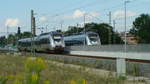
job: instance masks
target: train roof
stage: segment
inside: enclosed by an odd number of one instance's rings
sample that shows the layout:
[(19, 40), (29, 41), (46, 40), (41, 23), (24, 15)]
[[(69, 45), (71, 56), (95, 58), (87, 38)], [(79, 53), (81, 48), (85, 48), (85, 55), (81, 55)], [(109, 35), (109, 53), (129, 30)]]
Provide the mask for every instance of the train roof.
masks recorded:
[[(57, 34), (62, 34), (60, 32), (52, 31), (51, 32), (43, 33), (35, 37), (34, 36), (34, 40), (38, 38), (38, 37), (50, 35)], [(24, 38), (22, 39), (17, 40), (19, 41), (31, 41), (33, 39), (29, 38)]]
[(49, 34), (51, 35), (56, 34), (62, 34), (60, 32), (52, 31), (51, 32), (43, 33), (38, 36), (50, 35)]
[[(33, 39), (31, 38), (24, 38), (22, 39), (17, 40), (19, 41), (31, 41)], [(37, 37), (34, 37), (35, 40)]]
[(65, 37), (74, 36), (82, 35), (89, 34), (98, 34), (95, 32), (79, 32), (81, 33), (77, 33), (69, 35), (65, 35)]
[(67, 36), (64, 37), (65, 40), (70, 40), (76, 38), (84, 38), (89, 34), (98, 34), (94, 32), (86, 32), (86, 35), (85, 32), (82, 32), (80, 33)]

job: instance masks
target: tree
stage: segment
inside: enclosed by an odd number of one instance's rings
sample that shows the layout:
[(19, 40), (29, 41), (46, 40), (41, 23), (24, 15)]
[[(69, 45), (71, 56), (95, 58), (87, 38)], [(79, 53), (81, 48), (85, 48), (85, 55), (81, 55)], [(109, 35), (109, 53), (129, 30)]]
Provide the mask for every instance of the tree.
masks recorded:
[(17, 38), (16, 35), (10, 34), (7, 39), (8, 44), (12, 44), (15, 45), (16, 43)]
[(21, 33), (21, 38), (28, 38), (32, 36), (31, 32), (25, 32)]
[(0, 38), (0, 47), (4, 47), (6, 44), (6, 38), (7, 37), (3, 36), (1, 37)]
[(140, 39), (138, 39), (140, 43), (150, 43), (150, 33), (149, 35), (150, 29), (150, 15), (146, 14), (142, 14), (138, 17), (137, 17), (133, 23), (133, 27), (130, 31), (130, 33), (134, 35), (139, 38)]
[(74, 26), (69, 26), (67, 31), (64, 33), (68, 35), (78, 33), (83, 31), (83, 28)]

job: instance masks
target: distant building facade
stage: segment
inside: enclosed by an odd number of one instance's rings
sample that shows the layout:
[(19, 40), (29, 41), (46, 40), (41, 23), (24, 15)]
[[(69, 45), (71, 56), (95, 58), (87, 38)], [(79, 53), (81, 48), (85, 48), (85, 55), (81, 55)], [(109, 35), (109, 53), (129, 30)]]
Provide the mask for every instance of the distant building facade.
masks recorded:
[[(138, 44), (138, 41), (137, 37), (136, 37), (133, 35), (129, 33), (127, 33), (126, 40), (127, 40), (127, 44), (134, 45)], [(125, 39), (124, 32), (122, 33), (120, 33), (121, 38), (125, 43)]]

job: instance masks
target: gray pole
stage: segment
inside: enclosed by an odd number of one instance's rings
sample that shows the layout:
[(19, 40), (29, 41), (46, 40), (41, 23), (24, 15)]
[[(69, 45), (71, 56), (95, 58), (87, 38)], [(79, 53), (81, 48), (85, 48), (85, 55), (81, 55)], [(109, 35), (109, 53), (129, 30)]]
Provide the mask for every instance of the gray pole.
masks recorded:
[(35, 21), (34, 12), (35, 11), (31, 10), (31, 36), (32, 34), (31, 39), (31, 53), (34, 57), (35, 56), (34, 43), (35, 30)]
[(8, 37), (9, 37), (8, 26), (6, 26), (7, 28), (7, 42), (8, 52), (9, 50), (8, 43), (9, 45), (8, 40), (9, 40)]
[(111, 26), (111, 10), (109, 13), (109, 23)]
[(31, 10), (31, 55), (33, 55), (33, 10)]
[[(86, 14), (84, 14), (84, 32), (85, 36), (86, 34), (85, 22)], [(84, 47), (86, 44), (86, 37), (84, 40)]]
[[(6, 26), (7, 28), (7, 40), (9, 35), (8, 30), (8, 26)], [(8, 45), (8, 42), (7, 43)]]
[(63, 25), (63, 21), (64, 23), (63, 19), (60, 24), (61, 24), (61, 29), (60, 29), (62, 32)]
[(114, 41), (116, 40), (115, 35), (115, 27), (116, 23), (114, 19), (113, 22), (113, 28), (114, 32), (113, 36), (114, 34), (113, 40), (113, 44), (117, 43)]
[(48, 25), (46, 25), (46, 32), (48, 32), (47, 29)]
[(124, 8), (125, 6), (125, 54), (126, 52), (126, 46), (127, 42), (126, 35), (126, 0), (124, 4), (125, 4)]
[(33, 34), (33, 14), (34, 14), (33, 10), (31, 10), (31, 34)]
[(77, 22), (77, 29), (76, 33), (78, 34), (78, 30), (79, 24)]
[(124, 19), (125, 19), (124, 24), (125, 28), (124, 37), (125, 38), (124, 41), (125, 42), (124, 45), (125, 55), (126, 57), (127, 46), (126, 48), (127, 44), (127, 34), (126, 30), (127, 32), (126, 27), (126, 4), (130, 2), (129, 1), (125, 1), (124, 4), (124, 14), (125, 12), (124, 16), (125, 14)]
[[(111, 38), (112, 32), (111, 34), (111, 29), (109, 27), (108, 32), (108, 40), (109, 42), (107, 43), (111, 44)], [(111, 27), (111, 12), (109, 12), (109, 24)]]

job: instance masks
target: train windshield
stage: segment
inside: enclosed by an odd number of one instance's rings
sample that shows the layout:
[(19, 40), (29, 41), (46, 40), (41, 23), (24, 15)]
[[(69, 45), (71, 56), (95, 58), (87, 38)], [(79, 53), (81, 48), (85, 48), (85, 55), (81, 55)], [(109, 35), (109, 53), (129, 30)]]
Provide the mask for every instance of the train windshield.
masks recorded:
[(91, 42), (97, 42), (98, 40), (98, 35), (96, 34), (89, 34), (89, 38)]
[(54, 41), (59, 42), (61, 41), (62, 35), (60, 34), (55, 34), (54, 36), (53, 34)]

